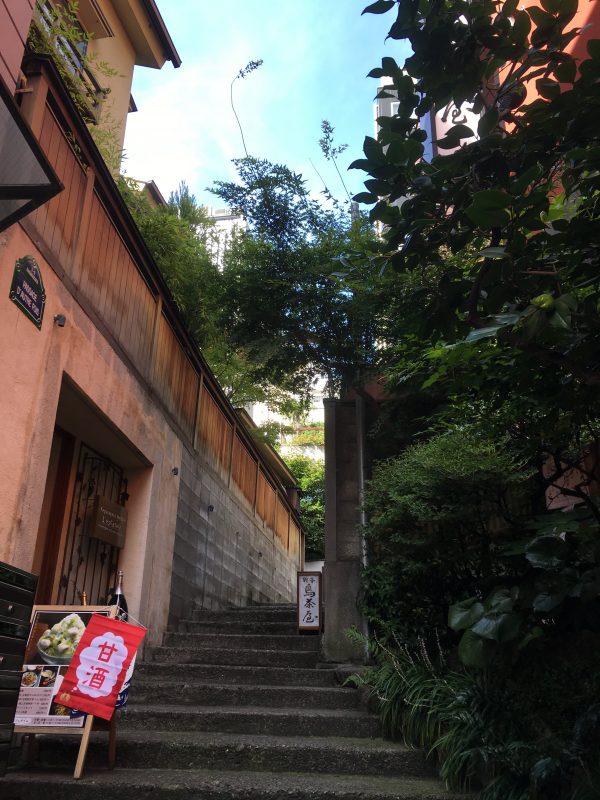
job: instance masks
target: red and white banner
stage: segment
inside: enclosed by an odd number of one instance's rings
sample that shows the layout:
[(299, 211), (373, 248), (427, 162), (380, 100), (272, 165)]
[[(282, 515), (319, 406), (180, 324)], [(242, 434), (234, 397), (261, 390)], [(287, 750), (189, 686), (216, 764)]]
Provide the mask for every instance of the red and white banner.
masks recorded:
[(62, 705), (92, 714), (107, 720), (111, 719), (130, 664), (146, 632), (145, 628), (136, 626), (117, 620), (94, 614), (90, 620), (75, 652), (59, 691), (58, 700)]

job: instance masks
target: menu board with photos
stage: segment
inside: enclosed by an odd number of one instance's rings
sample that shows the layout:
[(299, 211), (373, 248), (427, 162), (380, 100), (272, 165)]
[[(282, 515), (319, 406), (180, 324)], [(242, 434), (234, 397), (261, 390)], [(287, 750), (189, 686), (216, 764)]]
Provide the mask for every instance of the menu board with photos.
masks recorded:
[(103, 606), (36, 606), (33, 610), (31, 628), (26, 648), (19, 695), (14, 722), (17, 728), (51, 728), (74, 729), (83, 727), (86, 715), (67, 708), (56, 701), (61, 684), (86, 626), (94, 613), (114, 617), (114, 608)]

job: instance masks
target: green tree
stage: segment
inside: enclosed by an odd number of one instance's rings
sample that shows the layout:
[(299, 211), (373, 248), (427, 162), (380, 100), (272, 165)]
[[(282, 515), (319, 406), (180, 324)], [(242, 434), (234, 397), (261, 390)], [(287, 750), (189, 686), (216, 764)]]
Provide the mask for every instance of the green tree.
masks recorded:
[[(598, 500), (599, 387), (598, 252), (594, 230), (598, 217), (597, 125), (600, 43), (588, 42), (588, 57), (578, 64), (568, 52), (576, 1), (542, 0), (540, 6), (519, 10), (517, 2), (486, 0), (377, 0), (364, 11), (394, 14), (390, 38), (409, 40), (413, 52), (402, 67), (389, 57), (371, 75), (387, 79), (400, 104), (397, 116), (381, 120), (380, 137), (365, 139), (365, 157), (352, 165), (370, 173), (360, 200), (373, 206), (371, 219), (380, 223), (386, 253), (372, 261), (387, 277), (388, 301), (379, 311), (380, 363), (387, 380), (388, 400), (372, 434), (375, 454), (393, 456), (376, 467), (367, 493), (369, 561), (364, 584), (366, 610), (380, 627), (419, 647), (420, 655), (379, 647), (380, 664), (370, 679), (397, 734), (440, 753), (443, 778), (455, 787), (479, 781), (485, 800), (596, 797), (600, 719), (595, 682), (598, 646), (600, 504)], [(425, 159), (423, 116), (450, 104), (479, 114), (477, 131), (457, 123), (437, 145), (440, 155)], [(548, 488), (576, 507), (567, 512), (547, 510)], [(419, 636), (435, 644), (437, 627), (444, 650), (431, 660)], [(572, 679), (578, 693), (558, 701), (563, 681)], [(523, 505), (508, 502), (516, 487), (527, 489)], [(524, 87), (535, 86), (539, 96), (528, 103)]]
[(373, 285), (361, 278), (361, 266), (357, 267), (345, 283), (340, 278), (340, 257), (356, 248), (378, 250), (374, 234), (364, 219), (352, 221), (348, 213), (338, 208), (328, 209), (310, 197), (301, 176), (284, 167), (262, 160), (247, 158), (236, 161), (240, 179), (238, 183), (217, 183), (213, 191), (231, 207), (242, 212), (249, 228), (234, 237), (225, 258), (223, 271), (225, 314), (228, 335), (235, 346), (243, 350), (256, 368), (260, 383), (278, 386), (293, 392), (307, 394), (316, 375), (327, 374), (331, 391), (356, 383), (373, 367), (376, 359), (375, 335), (376, 309), (379, 299)]
[(324, 503), (325, 487), (324, 464), (320, 461), (299, 455), (286, 458), (286, 462), (297, 481), (301, 491), (300, 508), (300, 517), (306, 536), (305, 550), (307, 559), (324, 559)]
[(143, 236), (166, 280), (190, 332), (200, 347), (208, 348), (219, 338), (219, 318), (221, 307), (220, 297), (221, 283), (218, 269), (206, 244), (206, 237), (201, 236), (201, 230), (210, 231), (210, 222), (190, 194), (185, 184), (181, 184), (178, 195), (172, 195), (168, 207), (154, 207), (133, 182), (120, 178), (120, 188)]
[[(588, 59), (578, 64), (566, 48), (579, 33), (572, 24), (578, 0), (542, 0), (541, 5), (519, 10), (517, 0), (383, 1), (364, 9), (371, 13), (396, 13), (388, 36), (409, 41), (413, 52), (402, 67), (388, 56), (370, 75), (387, 80), (399, 103), (397, 116), (381, 119), (379, 139), (365, 138), (364, 157), (352, 165), (371, 175), (357, 199), (373, 205), (370, 219), (384, 224), (388, 261), (400, 276), (428, 265), (448, 294), (449, 302), (441, 306), (436, 322), (449, 340), (494, 337), (533, 356), (545, 367), (568, 379), (595, 385), (600, 382), (600, 339), (598, 242), (594, 231), (598, 221), (598, 117), (600, 106), (597, 84), (600, 73), (600, 42), (588, 42)], [(476, 132), (463, 124), (455, 124), (437, 144), (440, 153), (429, 162), (424, 156), (423, 116), (451, 105), (480, 114)], [(447, 252), (460, 256), (467, 250), (477, 256), (469, 270), (448, 270)], [(526, 103), (526, 88), (535, 85), (539, 97)]]

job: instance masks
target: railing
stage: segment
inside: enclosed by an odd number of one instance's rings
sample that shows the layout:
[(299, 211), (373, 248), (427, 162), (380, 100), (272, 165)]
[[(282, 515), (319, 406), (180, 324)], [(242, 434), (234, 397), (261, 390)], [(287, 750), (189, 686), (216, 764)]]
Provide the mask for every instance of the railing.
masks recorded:
[(201, 451), (225, 482), (286, 551), (299, 563), (302, 535), (296, 512), (287, 498), (286, 490), (266, 463), (248, 433), (239, 426), (237, 416), (183, 325), (166, 286), (86, 128), (74, 110), (50, 58), (28, 57), (23, 65), (32, 91), (23, 96), (22, 109), (64, 186), (63, 192), (31, 215), (24, 223), (45, 257), (103, 333), (113, 342), (164, 408), (189, 446)]
[[(72, 99), (80, 112), (88, 122), (98, 122), (103, 102), (109, 90), (103, 88), (88, 65), (86, 59), (88, 44), (88, 37), (77, 21), (70, 18), (61, 3), (46, 1), (37, 3), (33, 22), (38, 26), (40, 37), (37, 46), (41, 51), (52, 50), (47, 54), (56, 56), (59, 69), (69, 89)], [(64, 28), (70, 29), (62, 34), (57, 22), (60, 18), (65, 20)], [(81, 37), (75, 36), (79, 30)]]

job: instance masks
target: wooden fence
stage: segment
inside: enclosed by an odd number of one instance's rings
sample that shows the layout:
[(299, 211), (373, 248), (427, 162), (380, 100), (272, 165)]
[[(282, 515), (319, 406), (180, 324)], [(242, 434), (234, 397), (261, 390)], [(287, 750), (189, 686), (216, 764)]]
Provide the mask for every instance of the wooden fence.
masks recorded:
[(189, 443), (201, 450), (229, 487), (237, 491), (248, 507), (296, 562), (300, 564), (301, 531), (285, 490), (262, 459), (247, 432), (238, 426), (237, 417), (182, 324), (166, 286), (138, 233), (103, 162), (99, 160), (86, 128), (72, 113), (69, 102), (48, 59), (32, 59), (27, 67), (33, 92), (23, 98), (23, 110), (65, 189), (29, 217), (42, 251), (59, 275), (67, 277), (82, 305), (91, 309), (108, 335), (112, 337), (176, 423)]

